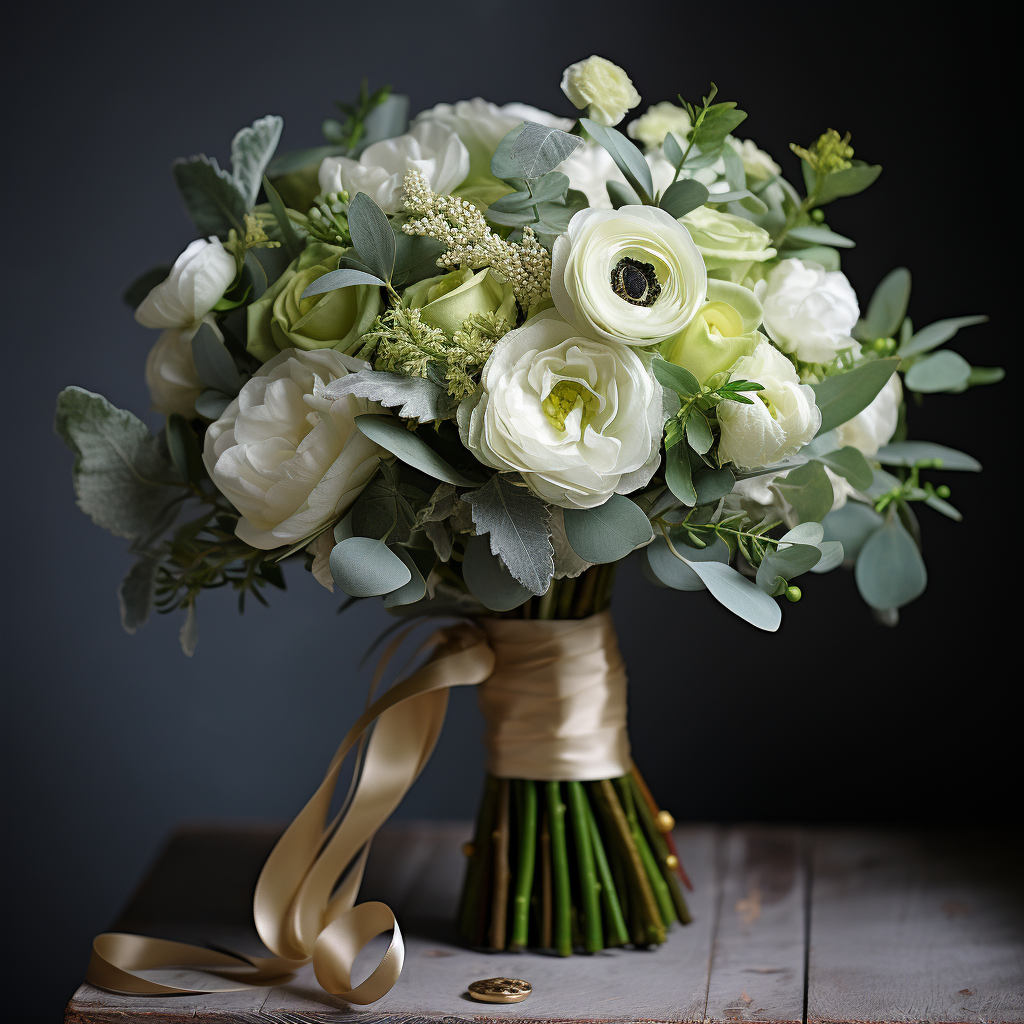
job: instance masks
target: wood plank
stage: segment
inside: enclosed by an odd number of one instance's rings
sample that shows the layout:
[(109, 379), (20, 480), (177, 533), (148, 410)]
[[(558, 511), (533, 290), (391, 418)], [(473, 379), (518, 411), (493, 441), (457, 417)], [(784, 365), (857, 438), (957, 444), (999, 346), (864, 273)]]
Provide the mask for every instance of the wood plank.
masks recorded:
[[(136, 1019), (166, 1022), (203, 1021), (260, 1021), (319, 1022), (351, 1018), (355, 1012), (368, 1024), (390, 1024), (444, 1018), (490, 1021), (511, 1017), (524, 1021), (580, 1020), (698, 1022), (704, 1019), (717, 892), (714, 828), (688, 827), (675, 833), (681, 856), (698, 888), (689, 898), (695, 923), (672, 928), (666, 944), (652, 951), (614, 950), (563, 959), (539, 953), (487, 953), (464, 949), (456, 941), (452, 922), (464, 866), (461, 846), (471, 831), (468, 823), (401, 823), (382, 831), (375, 844), (361, 897), (386, 899), (400, 919), (407, 948), (406, 968), (395, 989), (371, 1007), (356, 1009), (320, 990), (308, 966), (288, 985), (251, 992), (203, 996), (123, 997), (82, 985), (68, 1007), (66, 1021), (82, 1024)], [(205, 841), (199, 833), (176, 839), (162, 856), (120, 921), (146, 933), (194, 941), (209, 941), (250, 951), (257, 939), (247, 918), (255, 876), (274, 838), (266, 829), (244, 850), (244, 839), (210, 833)], [(503, 974), (528, 978), (535, 992), (526, 1003), (497, 1007), (470, 1001), (465, 989), (472, 980)], [(368, 973), (373, 964), (365, 954), (356, 964), (355, 981)], [(207, 897), (218, 903), (211, 912)]]
[(717, 856), (721, 901), (710, 977), (706, 1021), (802, 1022), (804, 1005), (805, 917), (807, 890), (806, 852), (801, 831), (793, 827), (732, 827), (724, 836)]
[(1008, 1022), (1024, 1020), (1024, 902), (1020, 837), (982, 832), (892, 834), (826, 830), (817, 835), (813, 852), (807, 1023), (859, 1021)]

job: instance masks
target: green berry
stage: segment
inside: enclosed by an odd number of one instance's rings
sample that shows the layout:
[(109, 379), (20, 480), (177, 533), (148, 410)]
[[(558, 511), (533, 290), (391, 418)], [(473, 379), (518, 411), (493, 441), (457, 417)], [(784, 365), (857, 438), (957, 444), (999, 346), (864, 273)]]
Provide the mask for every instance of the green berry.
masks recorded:
[(936, 494), (941, 498), (945, 499), (950, 496), (950, 488), (946, 485), (940, 485), (936, 490)]
[(800, 600), (802, 596), (802, 591), (796, 586), (792, 585), (786, 588), (785, 595), (789, 601), (794, 603)]

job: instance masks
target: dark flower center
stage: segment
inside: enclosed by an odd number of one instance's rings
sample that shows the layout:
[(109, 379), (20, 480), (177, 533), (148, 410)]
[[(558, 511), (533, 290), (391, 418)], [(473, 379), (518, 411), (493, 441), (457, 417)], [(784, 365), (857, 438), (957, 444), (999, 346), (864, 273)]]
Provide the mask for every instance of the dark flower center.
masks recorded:
[(645, 307), (652, 306), (660, 294), (661, 288), (653, 265), (641, 262), (625, 256), (616, 264), (611, 273), (611, 286), (616, 295), (632, 304)]

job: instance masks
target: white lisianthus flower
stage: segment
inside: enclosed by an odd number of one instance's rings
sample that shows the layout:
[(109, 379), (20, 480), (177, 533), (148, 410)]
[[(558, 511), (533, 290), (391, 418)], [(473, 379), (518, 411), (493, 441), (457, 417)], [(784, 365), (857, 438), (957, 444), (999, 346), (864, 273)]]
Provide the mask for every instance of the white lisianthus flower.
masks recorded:
[(641, 98), (628, 75), (623, 69), (605, 58), (594, 55), (565, 69), (561, 83), (562, 91), (578, 110), (589, 107), (590, 119), (607, 127), (617, 125), (624, 117), (628, 110), (636, 106)]
[(447, 195), (463, 182), (469, 172), (470, 162), (469, 152), (456, 133), (437, 123), (425, 122), (417, 125), (407, 134), (375, 143), (367, 147), (358, 160), (342, 157), (328, 157), (321, 163), (318, 179), (321, 190), (326, 193), (346, 191), (352, 196), (364, 191), (387, 215), (403, 211), (404, 179), (408, 170), (418, 170), (425, 176), (432, 190), (438, 194)]
[(629, 137), (640, 142), (648, 149), (657, 149), (661, 147), (667, 135), (671, 132), (685, 148), (686, 137), (692, 126), (688, 112), (683, 108), (668, 101), (662, 101), (649, 107), (643, 115), (630, 123), (627, 129)]
[(330, 348), (311, 351), (287, 349), (264, 364), (246, 384), (221, 417), (207, 429), (203, 458), (211, 479), (242, 515), (235, 532), (242, 541), (263, 550), (298, 542), (347, 510), (373, 474), (384, 451), (355, 428), (354, 417), (371, 410), (368, 401), (351, 395), (333, 400), (323, 394), (325, 385), (365, 365)]
[(500, 107), (479, 97), (451, 104), (442, 103), (420, 113), (413, 121), (413, 129), (425, 123), (437, 124), (457, 134), (468, 150), (470, 161), (469, 171), (464, 181), (453, 190), (454, 194), (483, 209), (512, 190), (507, 185), (490, 173), (490, 161), (500, 142), (511, 130), (527, 120), (568, 131), (573, 125), (573, 121), (521, 103), (510, 103)]
[(898, 423), (900, 406), (903, 400), (903, 392), (898, 373), (893, 373), (880, 392), (868, 406), (851, 419), (836, 428), (836, 448), (851, 446), (857, 448), (869, 459), (876, 455), (879, 449), (889, 443), (895, 432)]
[[(199, 327), (199, 323), (183, 328), (169, 328), (163, 331), (147, 357), (145, 368), (145, 378), (150, 393), (152, 410), (166, 416), (177, 413), (191, 420), (196, 417), (195, 402), (207, 387), (199, 377), (192, 355), (192, 340)], [(211, 323), (211, 327), (219, 339), (224, 340), (217, 325)]]
[(196, 327), (221, 299), (236, 275), (235, 259), (215, 236), (191, 242), (175, 262), (168, 277), (152, 289), (136, 310), (135, 319), (144, 326), (154, 328), (177, 328)]
[(792, 353), (803, 362), (824, 363), (833, 360), (838, 352), (855, 344), (851, 332), (859, 316), (859, 308), (856, 295), (845, 275), (838, 271), (827, 271), (819, 264), (794, 258), (780, 262), (765, 279), (756, 284), (755, 293), (764, 308), (764, 324), (768, 334), (782, 351)]
[(546, 310), (500, 339), (484, 367), (479, 390), (459, 405), (458, 420), (462, 441), (482, 463), (502, 472), (520, 472), (530, 489), (541, 498), (565, 509), (598, 507), (614, 493), (628, 493), (647, 484), (660, 462), (663, 393), (642, 357), (626, 346), (584, 339), (552, 310)]
[(745, 173), (748, 178), (762, 181), (781, 173), (781, 168), (768, 153), (760, 149), (752, 140), (746, 139), (741, 141), (730, 137), (730, 141), (739, 154), (742, 161)]
[(746, 393), (753, 401), (751, 405), (725, 401), (716, 407), (721, 430), (719, 454), (723, 462), (730, 461), (743, 470), (770, 465), (796, 452), (813, 438), (821, 424), (821, 414), (816, 405), (813, 389), (809, 385), (801, 384), (793, 364), (763, 337), (751, 355), (739, 359), (732, 368), (730, 380), (749, 380), (761, 384), (764, 390)]
[(683, 330), (704, 300), (707, 286), (706, 265), (685, 227), (663, 210), (648, 206), (625, 206), (616, 211), (588, 209), (575, 213), (565, 232), (556, 239), (552, 253), (551, 295), (558, 312), (584, 336), (606, 341), (643, 346), (659, 343)]

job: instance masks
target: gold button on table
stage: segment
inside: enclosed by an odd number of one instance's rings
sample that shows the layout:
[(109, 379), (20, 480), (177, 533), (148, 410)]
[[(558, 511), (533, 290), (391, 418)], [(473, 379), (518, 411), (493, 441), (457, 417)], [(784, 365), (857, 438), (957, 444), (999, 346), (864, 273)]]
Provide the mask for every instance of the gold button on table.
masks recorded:
[(478, 1001), (497, 1003), (510, 1003), (524, 1001), (532, 992), (532, 986), (526, 980), (497, 977), (476, 981), (468, 986), (468, 990), (472, 998)]

